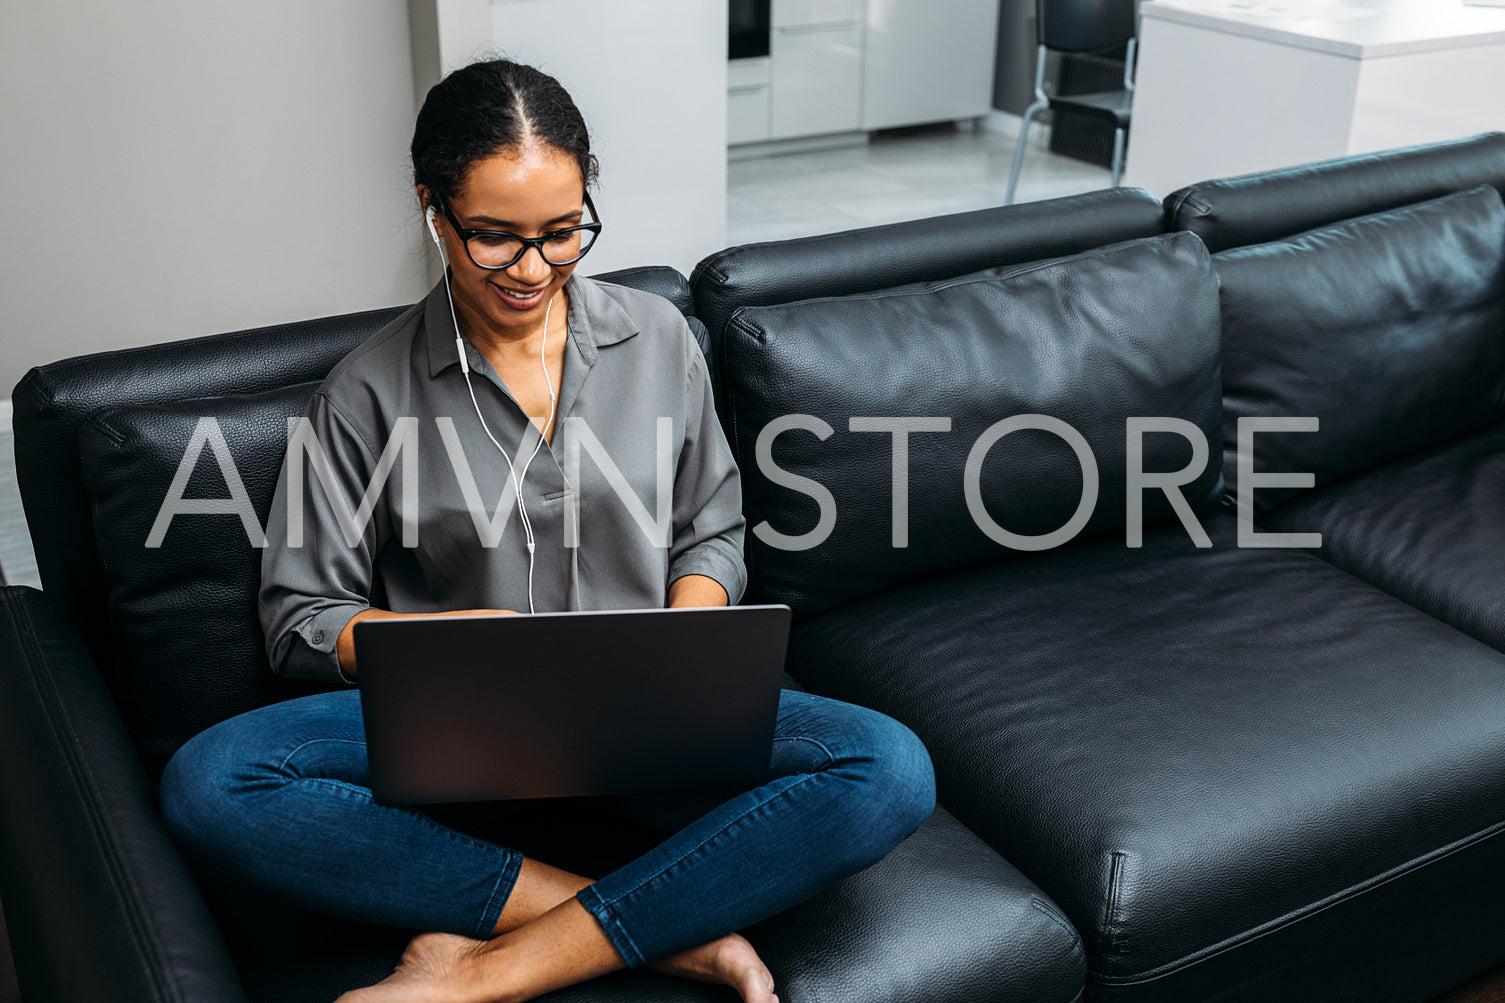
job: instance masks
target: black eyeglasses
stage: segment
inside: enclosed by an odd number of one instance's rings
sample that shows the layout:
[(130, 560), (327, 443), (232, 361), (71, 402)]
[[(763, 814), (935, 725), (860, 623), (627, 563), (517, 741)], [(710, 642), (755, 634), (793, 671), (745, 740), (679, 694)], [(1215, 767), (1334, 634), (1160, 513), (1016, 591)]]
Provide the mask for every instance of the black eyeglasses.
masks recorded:
[(583, 204), (594, 221), (549, 232), (537, 238), (527, 238), (505, 231), (466, 228), (461, 226), (447, 204), (441, 203), (441, 210), (464, 244), (467, 254), (476, 266), (488, 270), (507, 269), (520, 260), (530, 247), (536, 249), (547, 264), (558, 266), (568, 265), (580, 260), (592, 247), (602, 227), (590, 196), (586, 193)]

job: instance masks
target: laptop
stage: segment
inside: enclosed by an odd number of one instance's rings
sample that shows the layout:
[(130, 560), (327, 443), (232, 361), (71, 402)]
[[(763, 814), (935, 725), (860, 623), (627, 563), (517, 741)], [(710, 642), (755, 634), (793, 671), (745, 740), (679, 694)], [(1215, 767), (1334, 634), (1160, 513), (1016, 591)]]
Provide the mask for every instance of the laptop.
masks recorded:
[(353, 627), (373, 797), (386, 805), (700, 790), (749, 789), (767, 781), (790, 621), (789, 606), (764, 606), (374, 619)]

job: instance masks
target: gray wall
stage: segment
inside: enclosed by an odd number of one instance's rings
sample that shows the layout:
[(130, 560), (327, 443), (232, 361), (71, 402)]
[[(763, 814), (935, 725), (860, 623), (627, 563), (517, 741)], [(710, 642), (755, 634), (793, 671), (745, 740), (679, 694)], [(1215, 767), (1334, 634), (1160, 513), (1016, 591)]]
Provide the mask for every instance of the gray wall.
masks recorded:
[(72, 355), (413, 301), (425, 291), (427, 266), (407, 178), (406, 151), (415, 111), (407, 0), (153, 0), (149, 3), (101, 3), (96, 0), (8, 0), (0, 5), (0, 130), (5, 145), (0, 253), (0, 398), (33, 365)]

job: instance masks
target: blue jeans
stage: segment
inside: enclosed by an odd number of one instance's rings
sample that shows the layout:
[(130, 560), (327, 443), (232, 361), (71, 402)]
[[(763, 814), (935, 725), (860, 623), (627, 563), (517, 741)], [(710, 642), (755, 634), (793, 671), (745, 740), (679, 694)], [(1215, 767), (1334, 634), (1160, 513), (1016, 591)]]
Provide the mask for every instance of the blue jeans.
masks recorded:
[[(443, 824), (423, 809), (377, 805), (371, 798), (359, 691), (313, 695), (261, 708), (217, 724), (183, 745), (165, 770), (160, 793), (165, 824), (184, 851), (207, 866), (314, 911), (399, 927), (490, 938), (519, 872), (523, 853)], [(787, 689), (781, 695), (772, 754), (771, 781), (716, 805), (652, 849), (577, 893), (626, 963), (631, 967), (722, 936), (775, 914), (879, 860), (923, 822), (934, 806), (934, 777), (927, 751), (909, 729), (876, 711)]]

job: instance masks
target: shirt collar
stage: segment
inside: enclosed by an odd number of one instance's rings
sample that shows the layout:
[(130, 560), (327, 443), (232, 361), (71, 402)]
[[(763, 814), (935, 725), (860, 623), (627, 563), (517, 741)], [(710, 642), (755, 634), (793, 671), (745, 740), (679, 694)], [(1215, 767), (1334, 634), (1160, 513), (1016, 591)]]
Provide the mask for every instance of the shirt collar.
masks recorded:
[[(587, 366), (596, 363), (598, 349), (621, 342), (637, 334), (639, 328), (626, 310), (593, 279), (574, 273), (564, 287), (570, 302), (568, 320), (570, 337)], [(424, 334), (430, 378), (436, 377), (447, 368), (458, 365), (455, 338), (455, 324), (444, 280), (442, 278), (425, 298), (423, 312)], [(478, 366), (479, 352), (467, 339), (464, 345), (473, 371)]]

